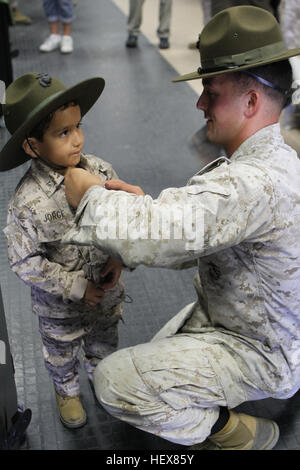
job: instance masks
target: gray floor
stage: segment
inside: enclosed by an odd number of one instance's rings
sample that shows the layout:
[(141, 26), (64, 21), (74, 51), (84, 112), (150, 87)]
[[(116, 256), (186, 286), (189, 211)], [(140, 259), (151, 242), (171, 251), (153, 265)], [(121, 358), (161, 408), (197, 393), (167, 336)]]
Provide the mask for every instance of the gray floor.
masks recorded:
[[(124, 47), (126, 32), (126, 18), (110, 0), (86, 0), (78, 2), (74, 27), (75, 52), (65, 57), (58, 52), (44, 55), (38, 52), (38, 45), (48, 33), (41, 2), (23, 2), (27, 7), (22, 9), (33, 18), (32, 26), (18, 26), (11, 28), (11, 46), (21, 52), (13, 61), (15, 77), (30, 71), (46, 72), (59, 78), (69, 86), (90, 76), (103, 76), (107, 81), (106, 89), (99, 102), (85, 118), (83, 128), (86, 138), (85, 151), (99, 156), (111, 162), (121, 178), (139, 186), (155, 197), (165, 187), (184, 185), (188, 178), (203, 165), (205, 158), (198, 162), (188, 145), (189, 139), (203, 124), (195, 106), (197, 96), (187, 84), (172, 84), (171, 79), (177, 74), (150, 43), (142, 35), (139, 50), (129, 50)], [(0, 175), (1, 192), (0, 197), (0, 259), (1, 265), (0, 280), (10, 339), (16, 372), (15, 376), (19, 400), (33, 411), (33, 417), (27, 433), (27, 448), (38, 450), (77, 450), (81, 449), (120, 450), (177, 450), (178, 446), (135, 429), (113, 418), (96, 405), (85, 375), (81, 372), (81, 386), (83, 401), (88, 414), (88, 424), (79, 430), (69, 430), (63, 427), (58, 418), (53, 387), (44, 367), (36, 318), (31, 312), (29, 288), (12, 273), (8, 266), (5, 240), (2, 231), (5, 225), (7, 202), (25, 169), (25, 166)], [(193, 270), (179, 271), (139, 268), (134, 272), (125, 274), (126, 289), (134, 302), (125, 304), (124, 323), (120, 325), (120, 348), (148, 341), (171, 316), (195, 297), (192, 284)], [(242, 405), (240, 409), (253, 414), (276, 419), (280, 427), (281, 435), (276, 450), (300, 450), (300, 394), (288, 400), (269, 400)], [(0, 129), (0, 146), (9, 137), (4, 129)]]

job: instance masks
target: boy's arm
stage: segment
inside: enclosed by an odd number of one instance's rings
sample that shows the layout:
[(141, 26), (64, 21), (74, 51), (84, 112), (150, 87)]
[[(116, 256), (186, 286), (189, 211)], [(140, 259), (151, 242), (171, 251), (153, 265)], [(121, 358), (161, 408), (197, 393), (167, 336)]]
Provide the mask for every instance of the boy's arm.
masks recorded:
[(87, 280), (83, 270), (73, 272), (69, 272), (63, 269), (61, 265), (47, 260), (45, 247), (38, 240), (37, 232), (30, 221), (31, 219), (29, 210), (26, 217), (26, 210), (19, 211), (10, 207), (8, 215), (7, 225), (4, 231), (7, 238), (8, 256), (11, 268), (27, 285), (36, 287), (49, 293), (56, 296), (61, 296), (65, 302), (69, 300), (77, 302), (83, 299), (87, 286)]

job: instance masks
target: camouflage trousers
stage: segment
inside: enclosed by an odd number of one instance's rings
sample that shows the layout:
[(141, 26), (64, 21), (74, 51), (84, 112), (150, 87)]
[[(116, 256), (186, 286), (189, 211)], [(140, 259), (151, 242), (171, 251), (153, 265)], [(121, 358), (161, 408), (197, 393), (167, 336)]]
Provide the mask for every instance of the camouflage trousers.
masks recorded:
[(107, 412), (119, 419), (146, 432), (151, 433), (172, 442), (188, 446), (204, 441), (211, 432), (212, 427), (219, 417), (219, 407), (227, 405), (226, 398), (218, 379), (211, 366), (206, 354), (206, 350), (202, 351), (199, 341), (179, 335), (117, 351), (102, 361), (95, 370), (94, 381), (95, 392), (98, 400)]
[(98, 312), (93, 313), (81, 314), (81, 316), (63, 319), (39, 317), (39, 328), (43, 345), (43, 354), (46, 367), (54, 383), (55, 389), (60, 396), (74, 396), (78, 394), (80, 390), (79, 383), (79, 375), (80, 361), (78, 357), (81, 346), (83, 353), (83, 364), (88, 376), (89, 380), (93, 381), (93, 373), (95, 368), (100, 361), (117, 349), (118, 341), (118, 322), (121, 317), (122, 311), (122, 307), (120, 303), (119, 305), (111, 309), (111, 315), (102, 315)]
[[(221, 342), (212, 338), (209, 333), (198, 334), (189, 332), (193, 324), (188, 321), (193, 303), (184, 308), (163, 327), (150, 342), (119, 350), (99, 363), (94, 374), (94, 388), (98, 400), (108, 413), (121, 420), (144, 431), (181, 445), (189, 446), (203, 442), (211, 434), (211, 430), (218, 418), (220, 407), (234, 408), (243, 402), (267, 398), (269, 395), (250, 382), (241, 372), (236, 362)], [(258, 352), (254, 358), (255, 365), (259, 363), (260, 356)], [(221, 358), (222, 362), (220, 368), (215, 367)]]

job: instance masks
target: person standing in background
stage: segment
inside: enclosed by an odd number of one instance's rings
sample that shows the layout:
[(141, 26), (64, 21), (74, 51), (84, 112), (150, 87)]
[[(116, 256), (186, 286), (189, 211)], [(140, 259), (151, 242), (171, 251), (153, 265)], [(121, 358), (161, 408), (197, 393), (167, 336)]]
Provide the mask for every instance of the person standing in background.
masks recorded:
[[(140, 28), (142, 21), (142, 11), (144, 0), (130, 0), (129, 8), (128, 27), (128, 38), (126, 42), (126, 47), (133, 48), (137, 47), (138, 43), (138, 36), (140, 32)], [(160, 49), (167, 49), (170, 47), (169, 40), (170, 28), (171, 14), (172, 4), (172, 0), (160, 0), (159, 13), (159, 24), (157, 32), (160, 41), (159, 46)]]
[(23, 24), (28, 25), (32, 23), (32, 22), (31, 18), (23, 14), (19, 9), (19, 1), (17, 0), (11, 0), (10, 3), (12, 10), (13, 19), (15, 24)]
[[(41, 45), (39, 49), (42, 52), (50, 52), (60, 48), (60, 53), (72, 53), (74, 48), (73, 43), (73, 39), (71, 35), (72, 23), (74, 18), (73, 15), (73, 5), (72, 0), (43, 0), (44, 8), (50, 30), (50, 34)], [(63, 35), (60, 34), (60, 23), (62, 25)]]
[[(269, 11), (277, 18), (277, 8), (280, 0), (200, 0), (201, 5), (203, 13), (203, 21), (204, 27), (208, 22), (212, 16), (227, 8), (244, 5), (260, 7)], [(191, 49), (197, 49), (197, 42), (190, 42), (187, 46)]]

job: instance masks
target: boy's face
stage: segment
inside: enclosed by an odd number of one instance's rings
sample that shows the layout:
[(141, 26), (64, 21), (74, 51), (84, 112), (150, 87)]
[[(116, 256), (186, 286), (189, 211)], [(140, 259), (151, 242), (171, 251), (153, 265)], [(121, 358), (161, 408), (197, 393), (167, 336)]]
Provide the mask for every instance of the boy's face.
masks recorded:
[(80, 127), (81, 117), (80, 107), (77, 105), (71, 105), (64, 109), (59, 109), (55, 112), (48, 129), (45, 131), (42, 142), (34, 138), (34, 148), (44, 162), (54, 169), (62, 169), (69, 167), (74, 167), (80, 162), (80, 154), (82, 150), (84, 142), (84, 137)]

